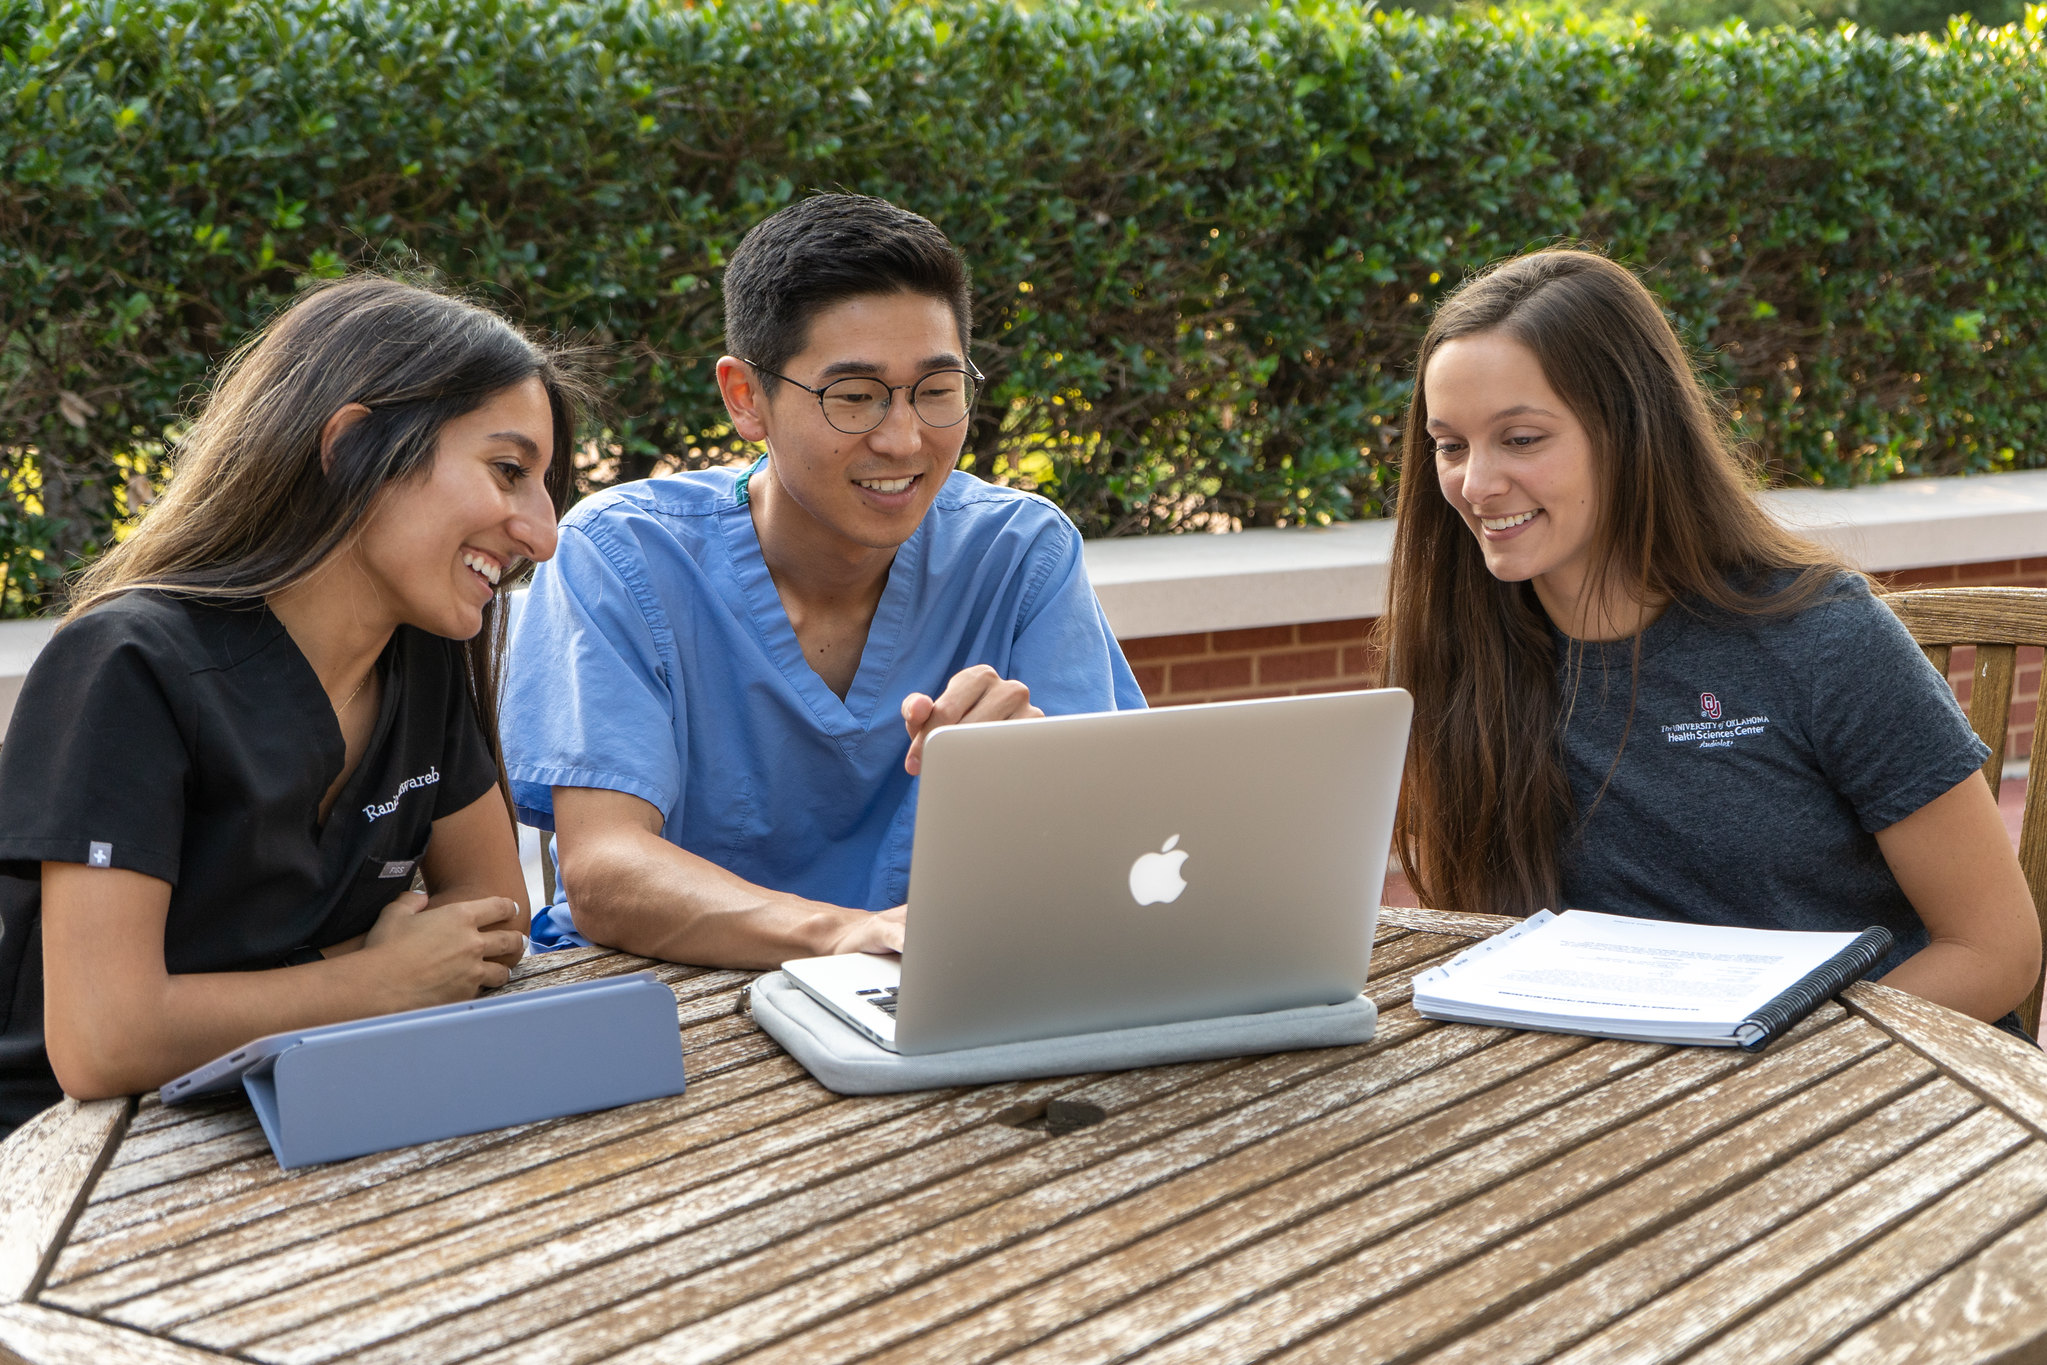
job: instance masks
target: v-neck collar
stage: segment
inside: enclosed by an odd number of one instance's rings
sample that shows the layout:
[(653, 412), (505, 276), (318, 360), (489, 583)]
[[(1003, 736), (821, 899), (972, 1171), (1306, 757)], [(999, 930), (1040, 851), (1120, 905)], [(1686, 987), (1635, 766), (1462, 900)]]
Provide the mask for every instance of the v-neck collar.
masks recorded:
[[(380, 677), (378, 714), (362, 754), (337, 795), (324, 823), (320, 819), (316, 797), (309, 826), (324, 854), (334, 846), (344, 821), (338, 818), (362, 803), (354, 799), (370, 776), (374, 758), (388, 741), (400, 704), (400, 671), (393, 666), (400, 627), (395, 630), (373, 665)], [(346, 761), (346, 743), (339, 720), (316, 671), (280, 618), (265, 606), (264, 614), (275, 635), (274, 647), (283, 649), (287, 671), (296, 674), (293, 685), (320, 750), (321, 796), (330, 787)]]
[[(401, 693), (403, 689), (401, 671), (394, 666), (398, 633), (396, 629), (374, 665), (379, 674), (379, 712), (361, 756), (339, 792), (320, 831), (323, 847), (337, 838), (337, 815), (361, 805), (360, 797), (365, 783), (373, 779), (374, 760), (388, 744), (402, 700)], [(345, 738), (342, 734), (338, 718), (330, 704), (326, 709), (334, 742), (339, 746), (345, 763)], [(340, 766), (338, 761), (333, 766), (336, 772)]]
[(896, 552), (864, 643), (857, 672), (843, 700), (829, 687), (805, 657), (769, 571), (747, 501), (742, 495), (723, 514), (725, 541), (733, 575), (742, 590), (754, 627), (767, 654), (825, 731), (845, 743), (855, 741), (872, 727), (882, 707), (882, 691), (899, 655), (914, 582), (923, 557), (929, 516)]

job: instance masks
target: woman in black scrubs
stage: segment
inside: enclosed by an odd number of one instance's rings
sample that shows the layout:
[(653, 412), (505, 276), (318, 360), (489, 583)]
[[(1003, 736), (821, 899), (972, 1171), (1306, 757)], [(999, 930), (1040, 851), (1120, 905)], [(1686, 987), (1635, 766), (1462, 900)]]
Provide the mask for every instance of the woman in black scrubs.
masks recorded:
[(259, 1035), (465, 999), (506, 981), (529, 916), (495, 734), (502, 586), (555, 549), (557, 517), (568, 500), (578, 388), (553, 355), (483, 308), (384, 278), (356, 277), (304, 295), (230, 362), (178, 453), (171, 485), (134, 534), (80, 579), (69, 616), (27, 676), (0, 753), (0, 1133), (67, 1093), (87, 1099), (149, 1090)]

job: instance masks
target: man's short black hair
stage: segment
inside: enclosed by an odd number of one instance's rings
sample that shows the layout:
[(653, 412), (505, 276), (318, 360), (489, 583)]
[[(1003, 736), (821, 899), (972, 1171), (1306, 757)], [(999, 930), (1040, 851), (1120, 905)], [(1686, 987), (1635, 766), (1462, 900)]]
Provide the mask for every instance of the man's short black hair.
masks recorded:
[(792, 203), (751, 228), (730, 258), (723, 281), (727, 351), (762, 368), (778, 372), (806, 346), (809, 323), (822, 310), (852, 297), (911, 292), (947, 302), (956, 317), (963, 357), (971, 336), (971, 281), (964, 258), (933, 222), (871, 195), (821, 194)]

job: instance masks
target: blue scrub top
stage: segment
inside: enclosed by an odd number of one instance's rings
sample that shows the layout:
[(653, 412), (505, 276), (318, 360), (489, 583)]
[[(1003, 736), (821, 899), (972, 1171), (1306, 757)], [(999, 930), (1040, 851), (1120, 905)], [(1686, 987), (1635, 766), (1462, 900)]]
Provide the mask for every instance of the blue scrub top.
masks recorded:
[[(953, 472), (915, 533), (898, 550), (849, 693), (842, 702), (805, 660), (763, 558), (739, 470), (721, 469), (626, 484), (586, 499), (563, 522), (557, 556), (540, 566), (513, 635), (501, 720), (507, 769), (521, 820), (551, 830), (553, 785), (627, 791), (659, 809), (666, 839), (761, 886), (845, 906), (881, 910), (906, 902), (917, 783), (902, 768), (909, 745), (899, 706), (914, 691), (937, 696), (954, 673), (980, 663), (1029, 686), (1032, 702), (1050, 715), (1141, 708), (1145, 701), (1087, 580), (1078, 532), (1050, 501)], [(561, 897), (534, 921), (536, 947), (580, 942)]]

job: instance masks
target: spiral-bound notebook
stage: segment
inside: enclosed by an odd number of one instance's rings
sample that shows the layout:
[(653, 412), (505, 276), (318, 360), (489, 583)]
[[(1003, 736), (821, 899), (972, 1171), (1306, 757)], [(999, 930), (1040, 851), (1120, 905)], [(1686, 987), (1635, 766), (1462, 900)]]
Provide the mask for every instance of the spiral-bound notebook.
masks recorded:
[(1414, 979), (1414, 1008), (1427, 1018), (1653, 1042), (1762, 1048), (1827, 999), (1867, 973), (1890, 949), (1891, 935), (1877, 927), (1858, 934), (1768, 930), (1679, 923), (1571, 910), (1557, 916), (1546, 910)]

